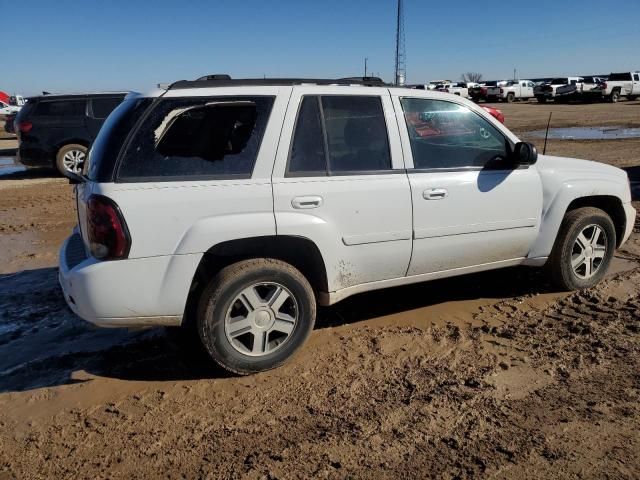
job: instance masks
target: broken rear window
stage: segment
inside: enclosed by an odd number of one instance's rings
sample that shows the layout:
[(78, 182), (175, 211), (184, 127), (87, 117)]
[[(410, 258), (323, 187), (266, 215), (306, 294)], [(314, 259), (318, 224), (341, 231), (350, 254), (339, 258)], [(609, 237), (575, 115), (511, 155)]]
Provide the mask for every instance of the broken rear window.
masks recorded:
[(273, 103), (273, 97), (210, 97), (206, 98), (193, 98), (167, 99), (160, 102), (149, 115), (127, 148), (118, 175), (119, 181), (160, 181), (227, 178), (249, 178), (252, 173), (267, 122)]

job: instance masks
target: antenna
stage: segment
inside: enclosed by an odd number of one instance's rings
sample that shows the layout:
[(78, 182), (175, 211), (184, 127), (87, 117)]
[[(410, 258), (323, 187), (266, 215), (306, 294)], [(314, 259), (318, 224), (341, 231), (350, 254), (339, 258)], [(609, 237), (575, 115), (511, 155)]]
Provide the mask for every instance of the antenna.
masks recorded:
[(395, 72), (394, 79), (395, 85), (400, 86), (404, 85), (406, 80), (406, 64), (405, 43), (404, 20), (404, 11), (403, 0), (398, 0), (397, 9), (396, 41), (395, 64)]
[(543, 155), (546, 154), (547, 141), (548, 137), (549, 130), (552, 114), (552, 112), (550, 112), (550, 113), (546, 130), (545, 137), (543, 152)]

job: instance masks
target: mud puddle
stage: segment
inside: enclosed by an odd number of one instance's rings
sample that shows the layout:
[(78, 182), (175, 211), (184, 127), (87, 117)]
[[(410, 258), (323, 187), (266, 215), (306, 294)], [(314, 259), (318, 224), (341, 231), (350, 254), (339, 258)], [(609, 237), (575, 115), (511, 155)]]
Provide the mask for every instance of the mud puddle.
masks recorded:
[[(595, 127), (578, 127), (556, 128), (549, 129), (548, 136), (549, 139), (567, 140), (612, 140), (621, 139), (640, 138), (640, 128), (630, 128), (618, 126)], [(538, 130), (534, 131), (526, 132), (526, 135), (535, 138), (545, 138), (546, 130)]]

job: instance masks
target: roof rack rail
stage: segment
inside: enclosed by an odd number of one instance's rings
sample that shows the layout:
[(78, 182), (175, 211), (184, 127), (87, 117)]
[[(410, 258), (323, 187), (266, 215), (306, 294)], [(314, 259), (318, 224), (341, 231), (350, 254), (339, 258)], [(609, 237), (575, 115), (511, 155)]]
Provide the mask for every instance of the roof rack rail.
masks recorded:
[(232, 79), (230, 76), (222, 74), (215, 74), (201, 77), (196, 80), (181, 80), (174, 82), (168, 86), (167, 90), (181, 89), (215, 87), (234, 86), (286, 86), (306, 84), (327, 85), (351, 85), (374, 86), (389, 86), (383, 80), (377, 77), (348, 77), (336, 79), (317, 79), (295, 78), (264, 78)]

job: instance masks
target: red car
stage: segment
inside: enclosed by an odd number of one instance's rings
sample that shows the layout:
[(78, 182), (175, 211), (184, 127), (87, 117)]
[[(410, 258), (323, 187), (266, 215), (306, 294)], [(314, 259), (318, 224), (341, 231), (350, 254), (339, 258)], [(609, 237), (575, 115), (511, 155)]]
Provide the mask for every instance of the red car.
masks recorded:
[(492, 115), (494, 117), (499, 121), (504, 124), (505, 119), (504, 115), (501, 110), (492, 107), (486, 106), (482, 106), (482, 108)]

